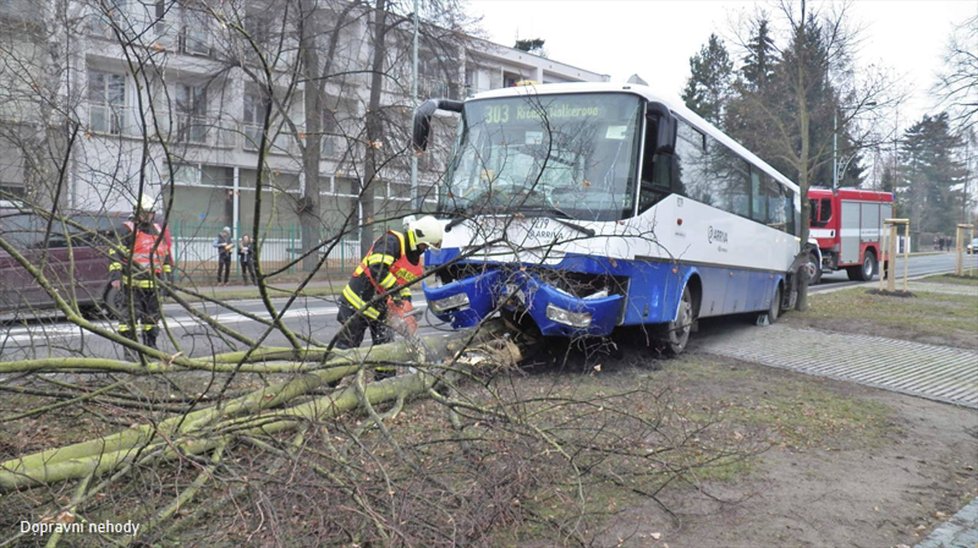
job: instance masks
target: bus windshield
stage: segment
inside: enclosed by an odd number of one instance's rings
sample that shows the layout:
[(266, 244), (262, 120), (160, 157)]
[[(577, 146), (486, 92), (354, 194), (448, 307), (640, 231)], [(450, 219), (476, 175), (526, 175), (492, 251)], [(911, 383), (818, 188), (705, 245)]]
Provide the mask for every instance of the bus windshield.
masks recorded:
[(470, 215), (485, 213), (527, 212), (592, 221), (617, 220), (631, 215), (633, 210), (643, 108), (638, 96), (621, 93), (593, 93), (568, 95), (542, 95), (479, 100), (466, 103), (463, 112), (457, 152), (450, 167), (441, 201), (441, 211)]

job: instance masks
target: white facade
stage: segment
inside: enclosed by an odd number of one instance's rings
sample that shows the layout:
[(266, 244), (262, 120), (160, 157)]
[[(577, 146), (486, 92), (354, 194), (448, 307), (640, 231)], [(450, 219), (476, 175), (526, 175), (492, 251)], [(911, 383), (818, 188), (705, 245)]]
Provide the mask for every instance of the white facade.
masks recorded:
[[(295, 227), (305, 185), (301, 151), (305, 134), (304, 78), (296, 70), (300, 53), (295, 35), (275, 30), (289, 27), (269, 5), (276, 1), (198, 2), (115, 0), (111, 1), (77, 0), (68, 3), (72, 26), (64, 31), (64, 56), (46, 63), (63, 63), (67, 68), (55, 86), (67, 117), (77, 122), (79, 131), (71, 148), (60, 206), (76, 209), (126, 211), (136, 193), (149, 193), (170, 209), (171, 226), (198, 239), (213, 237), (214, 227), (229, 225), (236, 231), (250, 231), (254, 219), (260, 147), (264, 117), (263, 90), (274, 89), (272, 120), (264, 155), (262, 223), (281, 237)], [(357, 207), (363, 169), (363, 122), (370, 95), (371, 13), (352, 14), (340, 25), (337, 13), (349, 4), (338, 1), (324, 8), (319, 46), (331, 52), (323, 109), (323, 139), (320, 158), (320, 212), (324, 228), (360, 225)], [(418, 99), (437, 96), (454, 98), (528, 79), (542, 82), (607, 81), (609, 77), (475, 38), (452, 45), (422, 43)], [(391, 119), (384, 143), (375, 143), (390, 160), (383, 165), (374, 184), (376, 210), (391, 217), (408, 212), (411, 192), (406, 151), (412, 109), (410, 25), (404, 25), (386, 41), (389, 52), (381, 104)], [(57, 24), (60, 14), (37, 12), (34, 2), (12, 0), (0, 4), (0, 19), (13, 26), (38, 24), (43, 30)], [(0, 147), (0, 189), (16, 191), (26, 181), (23, 152), (5, 144)], [(421, 161), (419, 178), (428, 196), (444, 163), (445, 147)], [(36, 38), (26, 35), (12, 40), (36, 57)], [(272, 67), (264, 72), (256, 47)], [(11, 109), (0, 109), (0, 115), (10, 121)], [(30, 79), (3, 77), (3, 83)], [(45, 9), (54, 9), (54, 2), (45, 2)], [(43, 62), (33, 71), (45, 72)]]

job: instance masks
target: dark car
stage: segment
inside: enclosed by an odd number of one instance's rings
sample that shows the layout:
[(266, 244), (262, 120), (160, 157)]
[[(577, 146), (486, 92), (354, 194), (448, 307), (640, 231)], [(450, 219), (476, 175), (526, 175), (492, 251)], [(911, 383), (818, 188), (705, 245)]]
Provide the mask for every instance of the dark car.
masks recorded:
[(108, 282), (108, 250), (113, 241), (118, 241), (118, 233), (126, 219), (124, 215), (104, 213), (70, 212), (61, 218), (53, 218), (19, 206), (11, 202), (0, 202), (0, 238), (29, 264), (30, 268), (26, 267), (11, 253), (0, 247), (0, 314), (16, 314), (20, 316), (30, 316), (37, 310), (55, 308), (55, 300), (39, 281), (37, 276), (42, 275), (67, 303), (85, 313), (97, 312), (102, 305)]

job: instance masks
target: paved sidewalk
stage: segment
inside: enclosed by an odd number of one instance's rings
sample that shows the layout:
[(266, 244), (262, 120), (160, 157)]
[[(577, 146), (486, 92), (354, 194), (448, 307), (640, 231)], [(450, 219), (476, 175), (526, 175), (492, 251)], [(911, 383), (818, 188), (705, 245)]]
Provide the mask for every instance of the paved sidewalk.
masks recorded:
[(935, 400), (978, 409), (978, 350), (941, 346), (859, 334), (845, 334), (775, 324), (765, 328), (743, 329), (717, 335), (700, 337), (697, 350), (781, 368), (848, 381)]
[(929, 536), (916, 546), (916, 548), (978, 548), (978, 497), (953, 516), (946, 522), (935, 529)]

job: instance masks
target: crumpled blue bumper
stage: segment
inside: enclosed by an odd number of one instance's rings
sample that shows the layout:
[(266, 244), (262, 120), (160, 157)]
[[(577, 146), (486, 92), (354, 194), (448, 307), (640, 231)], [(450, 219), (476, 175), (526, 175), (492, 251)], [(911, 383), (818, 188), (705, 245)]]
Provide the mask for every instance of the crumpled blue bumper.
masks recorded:
[(544, 336), (608, 336), (618, 323), (623, 299), (622, 295), (614, 295), (580, 298), (543, 282), (531, 274), (521, 271), (506, 273), (496, 270), (488, 270), (483, 273), (458, 280), (440, 287), (432, 287), (423, 282), (422, 286), (429, 308), (438, 318), (451, 323), (454, 328), (472, 327), (491, 314), (501, 305), (510, 309), (524, 308)]

